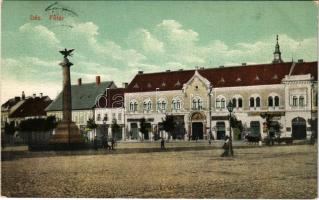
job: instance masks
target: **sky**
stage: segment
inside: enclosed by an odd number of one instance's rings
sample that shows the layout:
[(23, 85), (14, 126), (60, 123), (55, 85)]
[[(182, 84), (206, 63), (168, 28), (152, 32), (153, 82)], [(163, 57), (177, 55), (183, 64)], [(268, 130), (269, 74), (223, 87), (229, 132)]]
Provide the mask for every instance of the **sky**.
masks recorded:
[[(311, 1), (276, 2), (272, 1), (259, 2), (247, 1), (228, 2), (220, 1), (110, 1), (50, 1), (3, 1), (1, 11), (1, 102), (25, 92), (27, 96), (42, 93), (54, 99), (62, 88), (62, 68), (58, 65), (63, 56), (57, 51), (67, 48), (75, 48), (74, 55), (69, 59), (74, 64), (71, 68), (71, 83), (76, 84), (78, 78), (82, 78), (82, 83), (94, 82), (97, 75), (101, 76), (101, 81), (114, 81), (118, 87), (122, 87), (122, 82), (130, 82), (140, 69), (146, 73), (182, 69), (193, 69), (197, 66), (208, 68), (212, 67), (238, 65), (242, 63), (252, 64), (259, 63), (270, 63), (273, 58), (273, 54), (277, 33), (279, 37), (279, 41), (283, 60), (289, 62), (293, 60), (317, 61), (317, 15), (318, 7)], [(60, 16), (60, 20), (54, 20), (50, 15)]]

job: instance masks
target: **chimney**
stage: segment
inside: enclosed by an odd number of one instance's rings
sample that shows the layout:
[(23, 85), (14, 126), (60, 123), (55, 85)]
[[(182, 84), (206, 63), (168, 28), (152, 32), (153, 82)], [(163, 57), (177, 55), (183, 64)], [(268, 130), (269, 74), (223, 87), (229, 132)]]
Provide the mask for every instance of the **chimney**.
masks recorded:
[(80, 77), (78, 80), (78, 85), (81, 86), (82, 84), (82, 79)]
[(219, 68), (224, 68), (224, 65), (220, 65)]
[(100, 76), (96, 76), (96, 85), (100, 85)]
[(303, 63), (303, 59), (298, 59), (298, 63)]
[(200, 70), (204, 70), (205, 68), (204, 67), (200, 67)]
[(23, 90), (22, 93), (22, 100), (25, 100), (25, 94)]
[(18, 101), (20, 101), (20, 97), (18, 96), (16, 96), (15, 99), (16, 103)]
[(170, 72), (170, 70), (166, 70), (166, 72)]
[(143, 71), (138, 71), (138, 74), (143, 74)]
[(179, 71), (183, 71), (183, 69), (179, 69)]
[(123, 88), (127, 88), (128, 84), (127, 82), (123, 82), (122, 85)]
[(43, 93), (40, 93), (40, 98), (44, 97), (43, 96)]
[(36, 96), (35, 92), (33, 95), (33, 98), (37, 97)]
[(242, 63), (242, 66), (246, 66), (246, 63)]

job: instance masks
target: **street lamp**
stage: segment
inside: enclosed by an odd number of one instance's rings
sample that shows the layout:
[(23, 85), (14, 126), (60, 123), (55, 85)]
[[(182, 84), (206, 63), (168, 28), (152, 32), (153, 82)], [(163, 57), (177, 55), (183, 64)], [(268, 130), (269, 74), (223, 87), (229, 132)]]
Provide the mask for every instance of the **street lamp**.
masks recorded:
[(212, 113), (211, 106), (212, 106), (211, 103), (211, 96), (212, 88), (213, 88), (211, 84), (209, 87), (209, 95), (208, 93), (209, 101), (209, 122), (210, 126), (209, 135), (209, 141), (213, 140), (212, 139), (212, 126), (211, 111)]
[(229, 147), (229, 153), (228, 155), (234, 156), (233, 155), (232, 139), (231, 124), (231, 114), (233, 111), (233, 105), (231, 101), (231, 99), (227, 105), (227, 108), (229, 112), (229, 120), (230, 132)]

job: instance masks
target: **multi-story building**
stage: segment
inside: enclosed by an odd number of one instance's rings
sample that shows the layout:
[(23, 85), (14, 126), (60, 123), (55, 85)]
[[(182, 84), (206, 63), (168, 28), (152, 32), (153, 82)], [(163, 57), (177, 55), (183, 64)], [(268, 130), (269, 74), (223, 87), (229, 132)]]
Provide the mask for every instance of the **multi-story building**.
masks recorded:
[[(96, 82), (82, 84), (82, 80), (78, 78), (78, 85), (71, 85), (72, 111), (72, 121), (76, 123), (79, 128), (85, 128), (89, 119), (95, 119), (94, 113), (94, 109), (96, 104), (97, 99), (101, 96), (105, 95), (107, 88), (117, 88), (113, 81), (109, 81), (101, 82), (100, 80), (100, 76), (96, 76)], [(54, 101), (46, 108), (47, 114), (49, 116), (55, 116), (58, 120), (62, 120), (62, 90)]]
[[(100, 96), (97, 102), (95, 110), (95, 122), (98, 126), (99, 132), (105, 134), (106, 134), (110, 137), (116, 138), (116, 140), (122, 140), (126, 139), (125, 133), (125, 129), (124, 102), (124, 91), (127, 84), (125, 83), (123, 88), (119, 88), (107, 89), (106, 95)], [(113, 130), (117, 131), (112, 131), (112, 127), (116, 126), (119, 128)]]
[[(187, 70), (169, 71), (154, 73), (144, 73), (140, 71), (129, 84), (124, 94), (126, 123), (127, 129), (131, 139), (136, 139), (142, 136), (139, 130), (140, 118), (145, 118), (149, 127), (149, 138), (153, 138), (156, 133), (165, 137), (165, 133), (162, 128), (162, 122), (167, 114), (174, 116), (176, 122), (175, 137), (185, 139), (208, 139), (210, 130), (215, 139), (223, 139), (225, 135), (229, 134), (229, 113), (226, 106), (230, 100), (234, 106), (233, 115), (252, 133), (264, 137), (268, 134), (265, 126), (267, 119), (271, 121), (269, 129), (273, 128), (285, 136), (300, 139), (310, 137), (312, 131), (310, 121), (317, 121), (317, 62), (305, 62), (301, 59), (296, 62), (283, 62), (277, 37), (273, 63), (248, 65), (244, 63), (240, 66), (209, 68), (196, 68), (196, 70)], [(313, 131), (317, 127), (313, 126)]]

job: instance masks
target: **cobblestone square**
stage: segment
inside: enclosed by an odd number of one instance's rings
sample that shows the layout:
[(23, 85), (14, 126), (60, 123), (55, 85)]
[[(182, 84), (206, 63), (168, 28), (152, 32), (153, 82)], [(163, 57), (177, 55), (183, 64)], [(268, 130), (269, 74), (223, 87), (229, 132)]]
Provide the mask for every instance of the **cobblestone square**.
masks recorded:
[(48, 157), (20, 158), (2, 161), (2, 196), (15, 197), (87, 197), (158, 198), (297, 198), (317, 198), (317, 146), (305, 145), (262, 147), (235, 149), (235, 156), (231, 158), (221, 158), (222, 149), (218, 149), (194, 151), (164, 152), (120, 154), (111, 154), (106, 151), (104, 155), (60, 155)]

